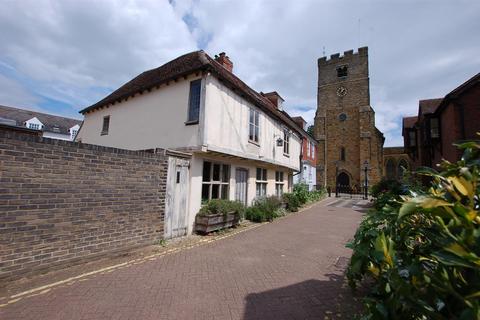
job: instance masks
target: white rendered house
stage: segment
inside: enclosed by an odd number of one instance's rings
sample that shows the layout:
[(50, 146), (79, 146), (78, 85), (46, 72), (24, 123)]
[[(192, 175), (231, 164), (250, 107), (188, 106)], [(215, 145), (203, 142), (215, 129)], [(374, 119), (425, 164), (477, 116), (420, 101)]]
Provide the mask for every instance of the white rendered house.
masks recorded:
[[(81, 111), (85, 119), (76, 141), (87, 143), (136, 150), (163, 148), (191, 154), (187, 181), (182, 181), (183, 173), (177, 172), (177, 183), (188, 184), (185, 208), (185, 233), (192, 233), (195, 218), (203, 201), (216, 198), (236, 200), (249, 204), (258, 196), (279, 195), (291, 189), (294, 173), (300, 170), (301, 136), (302, 129), (281, 109), (282, 98), (275, 92), (263, 94), (253, 90), (232, 73), (233, 64), (223, 52), (214, 59), (201, 50), (177, 58), (156, 69), (144, 72), (97, 103)], [(172, 207), (175, 199), (166, 200)], [(176, 229), (182, 226), (166, 227)], [(171, 223), (166, 216), (166, 224)]]

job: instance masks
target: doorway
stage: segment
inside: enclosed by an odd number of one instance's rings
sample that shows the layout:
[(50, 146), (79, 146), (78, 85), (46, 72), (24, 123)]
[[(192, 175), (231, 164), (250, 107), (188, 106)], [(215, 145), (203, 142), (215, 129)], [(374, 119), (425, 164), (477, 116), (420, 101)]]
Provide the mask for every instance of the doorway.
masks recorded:
[(338, 175), (337, 180), (337, 186), (344, 187), (348, 187), (350, 186), (349, 177), (345, 172), (342, 172)]
[(248, 170), (240, 168), (238, 168), (237, 167), (235, 176), (236, 180), (235, 195), (235, 200), (247, 205), (247, 192)]
[(190, 161), (187, 159), (178, 158), (170, 156), (168, 162), (167, 185), (166, 192), (165, 217), (164, 238), (173, 238), (182, 236), (187, 234), (187, 218), (188, 214), (187, 199), (189, 180), (189, 167)]

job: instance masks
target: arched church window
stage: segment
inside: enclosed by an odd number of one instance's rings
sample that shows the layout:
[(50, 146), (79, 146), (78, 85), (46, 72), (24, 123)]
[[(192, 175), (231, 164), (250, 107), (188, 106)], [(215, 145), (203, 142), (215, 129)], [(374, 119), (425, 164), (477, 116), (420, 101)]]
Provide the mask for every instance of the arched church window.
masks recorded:
[(395, 180), (396, 178), (396, 169), (395, 164), (393, 159), (388, 159), (386, 163), (386, 175), (388, 180)]

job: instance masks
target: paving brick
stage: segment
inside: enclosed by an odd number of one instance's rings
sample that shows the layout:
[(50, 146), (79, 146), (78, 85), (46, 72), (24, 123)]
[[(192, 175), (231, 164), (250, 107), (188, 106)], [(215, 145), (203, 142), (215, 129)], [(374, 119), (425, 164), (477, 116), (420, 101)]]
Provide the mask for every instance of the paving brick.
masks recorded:
[(305, 211), (221, 240), (117, 269), (111, 272), (91, 276), (71, 284), (53, 288), (46, 293), (31, 297), (27, 297), (0, 309), (0, 319), (18, 319), (226, 319), (330, 319), (350, 319), (358, 309), (358, 304), (345, 284), (343, 273), (346, 259), (351, 255), (345, 244), (353, 235), (362, 214), (347, 207), (334, 207), (321, 203)]

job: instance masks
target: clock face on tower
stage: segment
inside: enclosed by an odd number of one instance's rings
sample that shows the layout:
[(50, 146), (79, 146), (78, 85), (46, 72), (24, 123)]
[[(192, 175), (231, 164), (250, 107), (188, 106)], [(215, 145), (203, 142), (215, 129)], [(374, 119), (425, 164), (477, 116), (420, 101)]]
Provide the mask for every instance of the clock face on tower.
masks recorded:
[(342, 86), (338, 88), (336, 92), (337, 96), (342, 97), (344, 97), (347, 93), (347, 89), (344, 87)]

